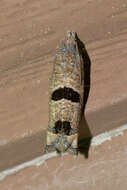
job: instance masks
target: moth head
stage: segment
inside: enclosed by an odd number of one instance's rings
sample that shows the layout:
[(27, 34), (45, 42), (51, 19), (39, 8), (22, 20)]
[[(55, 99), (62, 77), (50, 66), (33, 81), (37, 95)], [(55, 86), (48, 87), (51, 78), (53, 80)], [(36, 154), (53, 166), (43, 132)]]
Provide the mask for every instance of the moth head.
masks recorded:
[(58, 152), (65, 152), (71, 145), (68, 141), (66, 137), (67, 136), (64, 136), (60, 134), (57, 136), (57, 140), (55, 144), (55, 147)]

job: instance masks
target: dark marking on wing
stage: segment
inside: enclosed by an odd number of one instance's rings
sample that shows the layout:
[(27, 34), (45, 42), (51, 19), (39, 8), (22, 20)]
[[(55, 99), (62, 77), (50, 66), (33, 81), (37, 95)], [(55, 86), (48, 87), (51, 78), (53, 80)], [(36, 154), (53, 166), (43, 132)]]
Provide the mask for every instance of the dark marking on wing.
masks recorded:
[(69, 135), (71, 130), (71, 126), (69, 121), (61, 121), (59, 120), (55, 122), (55, 127), (54, 127), (56, 131), (56, 134), (59, 134), (57, 133), (62, 134)]
[[(55, 127), (50, 127), (50, 126), (48, 126), (48, 131), (54, 134), (63, 134), (68, 136), (70, 136), (75, 134), (78, 133), (78, 128), (71, 128), (71, 129), (67, 129), (67, 130), (62, 129), (63, 130), (63, 133), (61, 133), (61, 127), (59, 126), (59, 123), (57, 123), (57, 125), (55, 125)], [(56, 127), (56, 126), (58, 126)], [(57, 127), (59, 127), (57, 128)], [(60, 120), (59, 120), (60, 121)]]
[(61, 100), (62, 99), (66, 99), (76, 103), (79, 103), (80, 101), (80, 97), (79, 93), (75, 91), (71, 88), (63, 87), (65, 88), (60, 88), (54, 91), (52, 95), (52, 98), (51, 99), (55, 101)]

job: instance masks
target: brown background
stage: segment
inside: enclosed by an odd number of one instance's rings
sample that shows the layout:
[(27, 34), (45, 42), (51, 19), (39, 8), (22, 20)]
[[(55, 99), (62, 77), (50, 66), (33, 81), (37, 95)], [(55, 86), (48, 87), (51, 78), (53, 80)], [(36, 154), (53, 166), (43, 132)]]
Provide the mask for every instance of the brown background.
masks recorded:
[(91, 135), (92, 136), (119, 126), (120, 125), (126, 123), (127, 99), (127, 39), (127, 1), (125, 0), (77, 0), (52, 0), (43, 1), (39, 0), (2, 0), (0, 3), (0, 170), (1, 170), (31, 159), (43, 153), (44, 135), (43, 131), (47, 128), (48, 118), (48, 91), (49, 77), (51, 73), (56, 47), (59, 41), (64, 37), (67, 30), (73, 30), (77, 32), (79, 37), (84, 43), (91, 61), (91, 71), (90, 80), (91, 78), (90, 91), (85, 112), (85, 119), (82, 123), (83, 137)]

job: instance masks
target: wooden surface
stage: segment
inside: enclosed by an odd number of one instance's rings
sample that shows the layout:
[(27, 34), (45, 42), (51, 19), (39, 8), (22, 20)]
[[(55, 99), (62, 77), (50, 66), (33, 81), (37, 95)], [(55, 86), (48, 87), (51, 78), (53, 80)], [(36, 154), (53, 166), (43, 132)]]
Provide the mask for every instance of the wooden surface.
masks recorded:
[[(67, 30), (73, 30), (77, 32), (79, 37), (84, 43), (91, 61), (91, 72), (90, 77), (91, 81), (90, 90), (85, 112), (86, 112), (84, 127), (87, 122), (89, 134), (94, 135), (116, 127), (120, 124), (126, 123), (126, 119), (125, 114), (127, 110), (126, 106), (127, 90), (127, 66), (126, 62), (127, 58), (127, 4), (126, 0), (97, 0), (75, 1), (56, 0), (52, 1), (28, 0), (12, 0), (14, 1), (4, 0), (0, 2), (0, 148), (1, 153), (3, 156), (1, 162), (1, 170), (5, 168), (29, 159), (35, 156), (42, 154), (44, 141), (43, 132), (47, 127), (48, 119), (48, 80), (51, 73), (56, 47), (58, 43), (64, 36)], [(29, 152), (29, 146), (27, 138), (35, 139), (33, 144)], [(19, 149), (23, 157), (16, 158), (15, 155), (18, 155)], [(24, 148), (28, 146), (25, 150), (28, 154), (25, 158)], [(9, 150), (11, 150), (10, 154), (6, 154)], [(85, 126), (84, 133), (87, 133)], [(12, 147), (15, 147), (14, 152)]]

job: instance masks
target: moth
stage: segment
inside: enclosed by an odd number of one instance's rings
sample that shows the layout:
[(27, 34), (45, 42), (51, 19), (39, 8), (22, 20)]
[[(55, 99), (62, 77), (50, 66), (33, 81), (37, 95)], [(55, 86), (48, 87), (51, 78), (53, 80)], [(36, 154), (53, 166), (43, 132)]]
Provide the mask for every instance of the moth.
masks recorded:
[(49, 99), (49, 119), (47, 132), (46, 139), (46, 152), (50, 152), (51, 150), (55, 150), (59, 153), (68, 152), (72, 154), (77, 155), (78, 151), (78, 132), (82, 109), (83, 104), (84, 86), (84, 64), (82, 54), (81, 55), (82, 48), (79, 42), (79, 39), (76, 32), (68, 31), (66, 35), (64, 40), (60, 41), (60, 42), (56, 50), (56, 54), (54, 62), (53, 70), (52, 75), (50, 80)]

